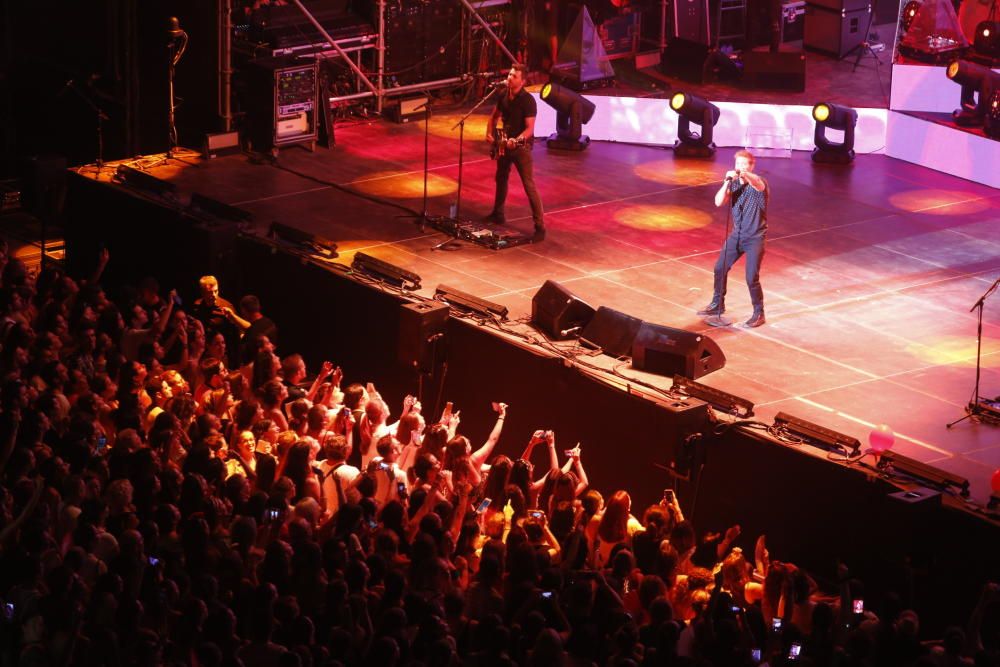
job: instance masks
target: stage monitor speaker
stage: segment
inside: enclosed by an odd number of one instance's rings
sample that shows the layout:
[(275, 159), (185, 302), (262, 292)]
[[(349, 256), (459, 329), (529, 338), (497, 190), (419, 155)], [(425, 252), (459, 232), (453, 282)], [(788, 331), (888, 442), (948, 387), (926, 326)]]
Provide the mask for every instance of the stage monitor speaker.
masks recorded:
[(447, 305), (437, 302), (404, 303), (400, 308), (400, 317), (397, 344), (397, 358), (401, 364), (428, 373), (433, 371), (437, 361), (435, 351), (442, 348), (450, 309)]
[(601, 306), (581, 333), (581, 340), (602, 349), (605, 354), (614, 357), (623, 357), (631, 354), (633, 342), (644, 321), (608, 307)]
[(743, 70), (744, 81), (747, 87), (755, 89), (770, 89), (800, 92), (805, 92), (806, 64), (804, 53), (796, 52), (761, 52), (751, 51), (743, 54), (744, 72)]
[(674, 37), (691, 42), (707, 45), (711, 44), (711, 35), (709, 13), (709, 0), (675, 0), (673, 4), (674, 14)]
[(568, 290), (552, 280), (547, 280), (533, 297), (531, 322), (554, 340), (562, 340), (570, 337), (584, 328), (594, 315), (594, 308), (577, 297)]
[(706, 77), (706, 65), (711, 47), (706, 45), (681, 39), (676, 37), (669, 42), (662, 56), (660, 66), (662, 72), (668, 76), (678, 78), (689, 83), (702, 84)]
[(869, 23), (870, 5), (866, 4), (858, 8), (856, 0), (845, 2), (843, 8), (832, 9), (824, 4), (807, 3), (804, 36), (804, 47), (842, 59), (866, 39), (865, 32)]
[(702, 334), (647, 322), (642, 325), (635, 338), (632, 348), (632, 366), (637, 369), (666, 376), (680, 375), (693, 380), (725, 367), (726, 359), (719, 345), (712, 339)]

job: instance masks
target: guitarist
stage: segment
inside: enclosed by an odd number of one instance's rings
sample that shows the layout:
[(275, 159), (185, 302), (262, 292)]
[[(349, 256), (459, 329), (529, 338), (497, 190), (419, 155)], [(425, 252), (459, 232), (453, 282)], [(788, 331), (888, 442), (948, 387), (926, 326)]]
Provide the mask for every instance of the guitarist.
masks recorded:
[[(531, 151), (537, 107), (534, 98), (524, 89), (527, 67), (521, 64), (513, 64), (507, 77), (505, 89), (499, 92), (501, 96), (487, 124), (486, 139), (491, 143), (497, 160), (495, 201), (493, 209), (487, 219), (497, 224), (505, 224), (504, 206), (507, 195), (509, 177), (512, 165), (516, 167), (530, 203), (535, 228), (533, 239), (535, 243), (545, 240), (545, 232), (542, 204), (533, 177), (533, 163)], [(504, 122), (500, 140), (497, 139), (497, 123), (500, 118)]]

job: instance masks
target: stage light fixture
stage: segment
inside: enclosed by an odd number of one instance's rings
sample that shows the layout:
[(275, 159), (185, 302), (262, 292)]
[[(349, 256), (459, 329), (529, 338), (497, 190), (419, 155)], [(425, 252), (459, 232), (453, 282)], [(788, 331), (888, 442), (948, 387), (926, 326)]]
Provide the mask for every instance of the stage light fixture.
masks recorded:
[[(716, 149), (713, 139), (714, 126), (718, 121), (721, 113), (719, 108), (704, 99), (685, 92), (677, 92), (671, 97), (670, 106), (679, 115), (678, 128), (678, 139), (673, 146), (675, 154), (685, 157), (711, 157)], [(691, 122), (700, 126), (700, 133), (692, 132), (690, 128)]]
[(302, 230), (274, 221), (269, 228), (268, 237), (274, 240), (283, 242), (298, 246), (322, 256), (327, 259), (338, 258), (337, 244), (332, 240), (306, 232)]
[(357, 252), (350, 267), (355, 271), (371, 276), (378, 280), (394, 284), (405, 290), (419, 290), (421, 286), (421, 279), (419, 275), (402, 268), (361, 252)]
[(973, 126), (980, 125), (983, 121), (986, 113), (987, 101), (993, 88), (997, 87), (994, 82), (995, 76), (989, 68), (969, 61), (957, 60), (947, 67), (946, 74), (948, 78), (961, 86), (960, 107), (952, 113), (955, 123), (961, 126)]
[[(830, 103), (818, 103), (813, 108), (812, 115), (815, 122), (814, 142), (816, 146), (812, 154), (812, 160), (821, 163), (848, 164), (855, 158), (854, 146), (855, 136), (855, 129), (858, 118), (857, 111), (849, 107)], [(827, 128), (844, 132), (843, 142), (833, 143), (826, 138)]]
[(976, 53), (994, 60), (1000, 59), (1000, 21), (992, 20), (984, 20), (977, 24), (973, 41), (973, 49)]
[(986, 135), (996, 140), (1000, 140), (1000, 85), (994, 87), (987, 102), (984, 120), (984, 131)]
[(917, 16), (921, 9), (922, 3), (918, 0), (910, 0), (904, 5), (901, 17), (901, 25), (903, 33), (907, 32), (915, 21)]
[(435, 298), (440, 300), (454, 307), (473, 312), (486, 317), (498, 316), (501, 320), (506, 320), (509, 312), (508, 308), (501, 304), (487, 300), (446, 285), (440, 284), (435, 291)]
[(741, 419), (748, 419), (754, 415), (754, 403), (748, 400), (708, 386), (697, 382), (681, 375), (674, 375), (671, 391), (703, 400), (716, 409)]
[(114, 178), (119, 182), (132, 188), (144, 191), (151, 194), (166, 198), (174, 202), (177, 198), (177, 188), (176, 184), (158, 178), (144, 171), (122, 164), (117, 167)]
[(190, 201), (189, 210), (197, 215), (206, 216), (214, 221), (220, 221), (240, 223), (249, 222), (253, 219), (253, 215), (248, 211), (232, 206), (198, 193), (193, 193)]
[(967, 479), (940, 469), (933, 466), (888, 450), (879, 457), (878, 467), (885, 472), (912, 478), (938, 489), (953, 488), (963, 497), (967, 497), (970, 492), (970, 483)]
[(590, 138), (582, 133), (582, 126), (591, 120), (595, 111), (595, 104), (572, 90), (554, 83), (546, 83), (541, 90), (541, 99), (557, 112), (557, 131), (549, 136), (547, 140), (547, 147), (553, 149), (583, 151), (589, 144)]
[(774, 426), (800, 437), (810, 445), (829, 451), (842, 453), (848, 449), (851, 456), (857, 455), (861, 449), (861, 445), (858, 439), (780, 411), (774, 418)]

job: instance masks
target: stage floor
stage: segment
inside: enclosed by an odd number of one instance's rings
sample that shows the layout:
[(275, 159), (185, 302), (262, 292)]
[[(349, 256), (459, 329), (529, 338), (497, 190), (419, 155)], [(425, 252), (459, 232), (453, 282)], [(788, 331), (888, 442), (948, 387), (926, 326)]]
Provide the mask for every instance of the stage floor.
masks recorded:
[[(945, 424), (963, 415), (975, 382), (976, 318), (969, 308), (1000, 274), (1000, 191), (878, 155), (860, 155), (850, 167), (814, 165), (805, 152), (788, 159), (759, 159), (757, 170), (772, 186), (768, 244), (762, 272), (768, 323), (757, 330), (708, 328), (693, 312), (711, 299), (713, 265), (726, 228), (726, 211), (713, 208), (712, 198), (732, 160), (732, 148), (707, 161), (678, 159), (667, 149), (595, 142), (584, 153), (554, 153), (535, 145), (535, 175), (546, 210), (547, 241), (496, 252), (463, 242), (457, 251), (433, 251), (444, 235), (420, 230), (395, 204), (421, 211), (423, 144), (422, 123), (398, 125), (382, 121), (337, 127), (337, 147), (331, 150), (283, 149), (274, 166), (239, 155), (203, 162), (193, 159), (153, 168), (153, 175), (177, 182), (183, 193), (199, 192), (252, 212), (261, 231), (276, 220), (337, 241), (342, 264), (360, 250), (420, 274), (427, 296), (441, 283), (508, 306), (515, 327), (526, 331), (532, 296), (547, 278), (557, 281), (594, 306), (606, 305), (648, 321), (707, 333), (720, 344), (728, 359), (726, 367), (699, 381), (755, 402), (757, 418), (767, 423), (780, 410), (856, 437), (866, 444), (870, 428), (885, 422), (897, 433), (896, 451), (969, 478), (975, 499), (988, 499), (990, 474), (1000, 466), (1000, 425), (965, 421), (948, 430)], [(429, 214), (446, 214), (457, 193), (459, 141), (450, 129), (458, 115), (439, 110), (430, 127)], [(492, 206), (494, 168), (483, 141), (485, 118), (478, 115), (466, 126), (461, 214), (472, 218), (486, 214)], [(981, 394), (991, 398), (1000, 394), (1000, 295), (985, 304)], [(751, 313), (741, 260), (731, 274), (727, 313), (740, 322)], [(517, 176), (512, 174), (507, 225), (531, 233), (530, 212)], [(671, 380), (633, 371), (627, 365), (600, 355), (587, 360), (666, 387)]]

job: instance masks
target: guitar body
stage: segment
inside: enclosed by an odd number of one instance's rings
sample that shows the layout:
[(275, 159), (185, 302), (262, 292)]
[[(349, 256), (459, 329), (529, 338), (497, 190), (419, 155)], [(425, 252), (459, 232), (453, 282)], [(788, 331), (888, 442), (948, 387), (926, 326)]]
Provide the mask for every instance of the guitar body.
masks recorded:
[(494, 128), (494, 141), (490, 150), (490, 159), (495, 160), (505, 155), (508, 151), (513, 150), (525, 145), (526, 143), (525, 138), (520, 138), (513, 140), (514, 144), (512, 147), (508, 144), (512, 141), (508, 138), (504, 128)]

